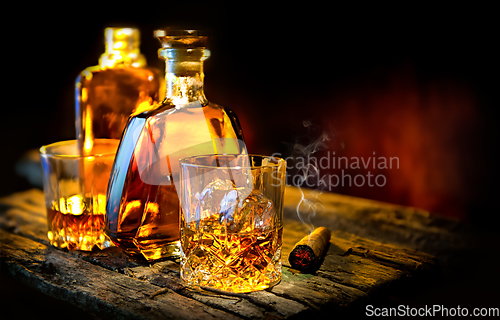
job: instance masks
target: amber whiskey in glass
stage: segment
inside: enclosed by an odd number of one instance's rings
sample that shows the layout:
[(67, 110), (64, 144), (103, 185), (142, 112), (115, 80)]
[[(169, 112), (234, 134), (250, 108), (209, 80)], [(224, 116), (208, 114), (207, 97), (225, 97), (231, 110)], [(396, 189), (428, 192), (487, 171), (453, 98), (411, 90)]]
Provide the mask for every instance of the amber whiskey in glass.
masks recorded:
[(254, 155), (204, 155), (181, 159), (181, 244), (180, 275), (186, 284), (194, 287), (211, 288), (228, 292), (248, 292), (266, 289), (278, 283), (282, 275), (281, 257), (283, 225), (283, 205), (286, 169), (286, 163), (283, 159)]
[(101, 55), (98, 65), (89, 67), (82, 71), (76, 80), (75, 94), (76, 110), (76, 135), (83, 153), (91, 152), (95, 140), (99, 138), (120, 139), (128, 119), (131, 114), (139, 113), (152, 108), (153, 105), (159, 101), (159, 91), (161, 80), (160, 71), (154, 68), (148, 67), (145, 58), (140, 51), (140, 34), (138, 29), (130, 28), (105, 28), (105, 52)]
[(203, 61), (209, 57), (210, 52), (206, 47), (207, 35), (204, 31), (163, 29), (155, 32), (162, 45), (158, 55), (166, 61), (166, 98), (153, 109), (130, 117), (117, 152), (108, 187), (106, 213), (106, 232), (113, 242), (125, 252), (132, 255), (142, 255), (148, 260), (153, 260), (180, 255), (179, 186), (179, 160), (186, 157), (203, 154), (246, 153), (238, 117), (231, 110), (210, 102), (206, 99), (203, 89)]
[(119, 140), (115, 139), (95, 139), (92, 153), (84, 155), (80, 154), (77, 140), (62, 141), (41, 147), (40, 152), (42, 171), (43, 185), (47, 215), (47, 225), (48, 229), (47, 236), (50, 244), (58, 248), (66, 248), (70, 250), (80, 250), (91, 251), (95, 247), (102, 249), (112, 246), (112, 243), (104, 233), (104, 229), (107, 186)]

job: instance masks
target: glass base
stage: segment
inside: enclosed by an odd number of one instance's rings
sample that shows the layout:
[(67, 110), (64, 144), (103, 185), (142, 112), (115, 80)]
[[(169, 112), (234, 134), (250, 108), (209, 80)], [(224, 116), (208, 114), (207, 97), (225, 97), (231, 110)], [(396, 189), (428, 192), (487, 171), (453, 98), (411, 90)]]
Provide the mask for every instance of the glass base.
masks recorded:
[(257, 286), (248, 283), (246, 284), (241, 284), (234, 286), (225, 286), (221, 287), (220, 285), (216, 285), (209, 283), (198, 283), (197, 281), (193, 282), (187, 281), (186, 279), (182, 278), (187, 285), (203, 290), (204, 289), (213, 289), (219, 291), (235, 293), (246, 293), (264, 290), (272, 287), (278, 284), (282, 280), (280, 275), (279, 278), (270, 282), (266, 283), (261, 283)]
[(192, 266), (183, 262), (181, 256), (181, 278), (187, 285), (203, 289), (213, 289), (219, 291), (238, 293), (244, 293), (258, 291), (267, 289), (279, 283), (282, 277), (281, 263), (274, 265), (267, 266), (267, 272), (263, 273), (248, 271), (239, 276), (227, 270), (214, 270), (210, 268), (205, 268), (199, 265), (193, 270)]
[[(82, 214), (68, 214), (51, 208), (47, 208), (47, 216), (48, 228), (47, 237), (51, 245), (57, 248), (71, 250), (92, 251), (95, 246), (102, 250), (103, 249), (113, 246), (113, 244), (102, 229), (104, 222), (104, 216), (99, 214), (90, 214), (86, 212)], [(60, 201), (66, 205), (66, 199)]]
[(167, 258), (180, 256), (180, 241), (165, 241), (164, 239), (150, 240), (144, 240), (140, 241), (135, 238), (117, 238), (112, 236), (108, 235), (116, 246), (120, 248), (124, 253), (135, 258), (144, 257), (148, 261), (152, 261)]
[(180, 241), (176, 241), (165, 244), (160, 245), (156, 243), (150, 244), (144, 244), (144, 242), (139, 243), (134, 238), (134, 243), (140, 252), (144, 257), (148, 261), (152, 261), (165, 258), (174, 257), (180, 257)]
[(105, 234), (101, 233), (90, 235), (61, 235), (61, 230), (56, 231), (48, 231), (47, 235), (50, 244), (54, 247), (61, 249), (75, 250), (88, 251), (92, 251), (96, 245), (100, 250), (114, 246), (114, 245)]

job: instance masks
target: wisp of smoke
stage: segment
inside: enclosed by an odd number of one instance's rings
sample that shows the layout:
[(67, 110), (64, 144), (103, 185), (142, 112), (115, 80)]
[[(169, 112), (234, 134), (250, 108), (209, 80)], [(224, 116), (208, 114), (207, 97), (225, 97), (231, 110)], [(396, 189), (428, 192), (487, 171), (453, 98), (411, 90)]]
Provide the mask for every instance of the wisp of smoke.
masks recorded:
[[(309, 179), (314, 178), (320, 175), (319, 167), (315, 157), (312, 156), (319, 151), (325, 149), (327, 146), (327, 142), (332, 138), (333, 134), (323, 131), (319, 136), (311, 142), (305, 145), (302, 144), (297, 141), (294, 145), (293, 150), (292, 157), (295, 160), (301, 158), (304, 165), (299, 168), (293, 180), (295, 185), (301, 193), (301, 199), (296, 207), (297, 215), (300, 220), (304, 225), (309, 227), (309, 235), (314, 230), (314, 226), (311, 220), (315, 215), (318, 207), (324, 207), (317, 197), (322, 193), (317, 193), (314, 199), (306, 199), (302, 188), (304, 183)], [(318, 128), (309, 121), (303, 121), (304, 127), (308, 129), (308, 136), (315, 133)]]

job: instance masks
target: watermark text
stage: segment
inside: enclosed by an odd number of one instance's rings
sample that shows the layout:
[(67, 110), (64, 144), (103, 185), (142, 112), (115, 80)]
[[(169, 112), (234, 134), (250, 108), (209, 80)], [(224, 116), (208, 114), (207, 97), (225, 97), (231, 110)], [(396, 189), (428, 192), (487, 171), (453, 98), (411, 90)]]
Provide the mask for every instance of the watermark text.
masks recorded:
[(367, 305), (365, 309), (365, 315), (368, 316), (380, 317), (395, 316), (401, 317), (406, 316), (434, 316), (457, 317), (465, 316), (486, 317), (500, 316), (500, 308), (496, 307), (484, 308), (477, 308), (471, 309), (459, 306), (455, 307), (448, 307), (441, 305), (432, 305), (430, 306), (426, 305), (422, 307), (411, 307), (407, 305), (399, 305), (396, 307), (383, 307), (379, 308), (372, 305)]

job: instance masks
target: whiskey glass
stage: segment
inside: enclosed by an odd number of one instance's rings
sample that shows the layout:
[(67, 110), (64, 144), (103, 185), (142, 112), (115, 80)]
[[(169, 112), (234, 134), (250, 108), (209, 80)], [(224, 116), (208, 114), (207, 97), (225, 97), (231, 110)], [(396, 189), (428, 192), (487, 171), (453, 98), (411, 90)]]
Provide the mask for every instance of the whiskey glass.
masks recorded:
[(280, 158), (255, 155), (208, 155), (188, 157), (180, 160), (181, 169), (180, 186), (181, 214), (181, 278), (189, 285), (202, 288), (206, 287), (228, 292), (249, 292), (265, 289), (278, 283), (281, 279), (281, 258), (283, 223), (283, 200), (285, 185), (286, 162)]
[(115, 139), (96, 139), (91, 153), (82, 155), (77, 140), (63, 141), (40, 147), (40, 152), (42, 168), (43, 184), (47, 214), (48, 230), (47, 234), (50, 244), (58, 248), (66, 248), (70, 250), (79, 250), (90, 251), (96, 246), (101, 249), (112, 246), (111, 242), (104, 233), (104, 228), (107, 186), (119, 140)]

